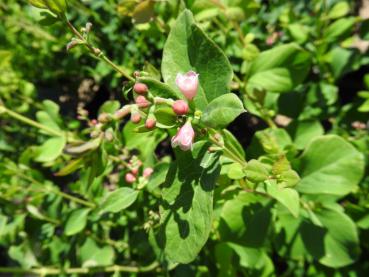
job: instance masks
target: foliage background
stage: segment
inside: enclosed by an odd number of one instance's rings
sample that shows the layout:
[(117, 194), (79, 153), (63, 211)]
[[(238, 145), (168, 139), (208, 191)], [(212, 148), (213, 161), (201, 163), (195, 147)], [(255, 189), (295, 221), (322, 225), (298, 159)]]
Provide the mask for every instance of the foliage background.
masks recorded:
[[(68, 18), (79, 29), (89, 22), (94, 23), (90, 39), (130, 75), (137, 70), (148, 72), (152, 76), (158, 76), (164, 63), (163, 49), (177, 17), (186, 8), (192, 12), (198, 25), (223, 51), (230, 62), (235, 76), (231, 88), (243, 102), (247, 111), (227, 127), (232, 134), (226, 141), (232, 141), (249, 166), (245, 168), (222, 158), (220, 176), (216, 177), (209, 234), (190, 236), (189, 248), (198, 249), (197, 241), (204, 239), (205, 246), (200, 245), (198, 254), (178, 246), (179, 238), (162, 253), (154, 238), (154, 233), (167, 232), (175, 238), (182, 234), (176, 229), (163, 231), (162, 199), (170, 201), (179, 191), (163, 186), (171, 161), (187, 164), (191, 158), (174, 154), (169, 145), (170, 133), (160, 130), (148, 133), (134, 133), (132, 124), (127, 122), (113, 128), (115, 141), (89, 145), (87, 151), (73, 155), (63, 152), (65, 142), (48, 135), (7, 112), (0, 113), (0, 242), (1, 272), (11, 269), (20, 274), (40, 269), (67, 268), (87, 269), (114, 275), (114, 264), (122, 266), (120, 274), (151, 264), (148, 269), (175, 276), (233, 276), (242, 275), (361, 276), (368, 272), (369, 189), (368, 168), (369, 139), (368, 135), (369, 89), (367, 42), (369, 29), (362, 5), (353, 1), (318, 0), (308, 1), (197, 0), (179, 1), (69, 1)], [(68, 52), (64, 49), (73, 36), (62, 22), (48, 25), (41, 10), (21, 1), (4, 0), (0, 6), (0, 101), (7, 109), (32, 119), (58, 132), (68, 132), (80, 140), (88, 141), (91, 130), (87, 122), (103, 111), (110, 112), (133, 99), (128, 91), (132, 85), (105, 63), (88, 55), (83, 47), (77, 47)], [(143, 188), (131, 187), (123, 181), (126, 170), (115, 157), (125, 159), (135, 153), (148, 166), (154, 167), (156, 173)], [(76, 119), (82, 108), (88, 111), (88, 120)], [(117, 191), (109, 204), (106, 199), (109, 191)], [(199, 159), (210, 159), (199, 150)], [(180, 260), (190, 256), (187, 265)], [(204, 214), (194, 215), (194, 222)], [(224, 72), (214, 72), (222, 77)]]

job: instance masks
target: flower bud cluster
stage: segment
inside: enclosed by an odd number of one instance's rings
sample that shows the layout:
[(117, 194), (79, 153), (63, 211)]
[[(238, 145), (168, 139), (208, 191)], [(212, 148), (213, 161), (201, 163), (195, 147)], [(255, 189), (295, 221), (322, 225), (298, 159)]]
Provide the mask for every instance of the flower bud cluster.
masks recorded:
[[(91, 128), (91, 136), (95, 138), (100, 136), (108, 141), (114, 140), (114, 133), (110, 131), (107, 135), (104, 133), (108, 128), (110, 122), (121, 120), (130, 114), (130, 120), (135, 124), (143, 123), (143, 126), (147, 129), (154, 129), (157, 125), (157, 120), (155, 114), (157, 107), (161, 105), (169, 105), (178, 118), (179, 127), (176, 135), (172, 138), (171, 143), (173, 148), (178, 147), (184, 151), (192, 149), (192, 145), (195, 137), (195, 132), (191, 124), (192, 120), (197, 118), (190, 108), (192, 102), (197, 94), (199, 83), (198, 74), (192, 70), (184, 74), (178, 73), (176, 79), (176, 84), (183, 95), (183, 99), (175, 100), (158, 97), (151, 94), (149, 86), (140, 80), (140, 73), (135, 71), (135, 76), (137, 80), (133, 86), (134, 103), (124, 106), (113, 114), (101, 113), (96, 120), (91, 120), (89, 124)], [(126, 174), (126, 182), (131, 183), (136, 182), (136, 175), (134, 170)]]
[(154, 170), (150, 167), (144, 168), (142, 168), (142, 161), (140, 160), (135, 156), (133, 156), (128, 163), (128, 167), (129, 171), (125, 175), (125, 181), (130, 184), (132, 184), (139, 180), (140, 172), (141, 170), (141, 175), (143, 179), (148, 180), (149, 178), (152, 174)]

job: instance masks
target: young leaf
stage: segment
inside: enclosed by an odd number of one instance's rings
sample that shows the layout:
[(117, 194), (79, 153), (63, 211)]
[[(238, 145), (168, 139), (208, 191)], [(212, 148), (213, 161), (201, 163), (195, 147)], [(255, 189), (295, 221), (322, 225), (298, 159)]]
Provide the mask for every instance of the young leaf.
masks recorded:
[(107, 195), (107, 196), (100, 206), (100, 213), (109, 212), (115, 213), (127, 208), (135, 202), (137, 198), (139, 192), (130, 188), (126, 187), (124, 187), (116, 190)]
[(220, 96), (210, 102), (206, 107), (201, 117), (201, 122), (208, 127), (215, 128), (220, 128), (218, 129), (224, 128), (234, 120), (238, 116), (245, 111), (245, 110), (241, 101), (236, 95), (232, 93), (228, 93)]
[(47, 9), (48, 8), (44, 0), (28, 0), (28, 1), (32, 6), (43, 9)]
[(64, 232), (66, 236), (70, 236), (75, 234), (81, 231), (85, 228), (87, 221), (87, 217), (90, 210), (89, 208), (80, 208), (82, 209), (73, 210), (69, 216), (68, 217), (65, 227)]
[(151, 93), (155, 96), (166, 98), (179, 99), (184, 99), (184, 96), (179, 91), (174, 89), (168, 85), (164, 83), (161, 82), (155, 78), (147, 77), (141, 77), (140, 79), (139, 77), (139, 82), (146, 84), (148, 86), (150, 93)]
[(36, 153), (37, 153), (35, 160), (39, 162), (49, 162), (54, 160), (59, 157), (62, 153), (65, 145), (66, 144), (66, 140), (64, 136), (60, 136), (62, 137), (53, 137), (44, 142), (43, 144), (36, 149)]
[(274, 182), (267, 181), (266, 184), (266, 192), (284, 206), (290, 211), (293, 216), (297, 218), (299, 214), (300, 205), (298, 192), (294, 189), (290, 188), (281, 188)]
[(163, 50), (162, 73), (165, 82), (177, 90), (175, 80), (178, 73), (184, 73), (192, 70), (199, 73), (199, 84), (198, 93), (194, 100), (197, 108), (204, 109), (209, 102), (221, 95), (229, 92), (230, 84), (233, 72), (228, 60), (220, 48), (212, 41), (208, 37), (195, 23), (192, 14), (189, 10), (184, 10), (179, 16), (175, 24), (171, 30)]

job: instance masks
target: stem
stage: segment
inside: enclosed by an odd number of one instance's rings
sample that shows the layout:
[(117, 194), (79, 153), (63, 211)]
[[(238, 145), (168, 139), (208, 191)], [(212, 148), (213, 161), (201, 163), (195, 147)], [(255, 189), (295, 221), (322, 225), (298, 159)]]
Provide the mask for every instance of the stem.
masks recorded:
[(74, 202), (91, 208), (95, 208), (96, 206), (96, 205), (92, 203), (79, 198), (75, 197), (71, 195), (58, 190), (53, 190), (51, 191), (58, 195), (62, 197), (70, 200)]
[(225, 154), (230, 158), (239, 163), (242, 167), (246, 167), (247, 166), (247, 162), (239, 158), (237, 154), (233, 153), (230, 149), (226, 148), (226, 146), (211, 135), (209, 137), (212, 142), (218, 146), (223, 149), (224, 154)]
[(21, 171), (20, 170), (16, 172), (9, 167), (5, 167), (9, 170), (12, 171), (16, 175), (32, 183), (36, 184), (40, 187), (43, 192), (51, 192), (56, 194), (60, 196), (73, 202), (78, 203), (91, 208), (95, 208), (96, 206), (95, 204), (90, 202), (73, 196), (69, 194), (63, 192), (59, 190), (45, 188), (45, 185), (31, 177), (26, 175)]
[(77, 38), (83, 42), (83, 43), (89, 50), (92, 54), (101, 60), (102, 60), (112, 67), (112, 68), (126, 78), (131, 81), (135, 81), (135, 79), (117, 65), (109, 58), (98, 48), (96, 48), (87, 41), (82, 35), (73, 25), (67, 18), (64, 19), (68, 27)]
[(48, 275), (75, 274), (86, 274), (106, 272), (128, 272), (132, 273), (147, 272), (155, 270), (159, 265), (156, 261), (151, 264), (146, 266), (130, 266), (114, 265), (105, 267), (71, 268), (58, 268), (44, 267), (27, 269), (14, 267), (0, 267), (0, 273), (26, 274), (39, 275), (44, 276)]
[(64, 133), (48, 127), (38, 122), (28, 118), (22, 115), (10, 110), (4, 106), (1, 106), (1, 111), (7, 114), (13, 118), (18, 120), (24, 123), (37, 128), (44, 131), (50, 135), (55, 136), (62, 136), (65, 134)]

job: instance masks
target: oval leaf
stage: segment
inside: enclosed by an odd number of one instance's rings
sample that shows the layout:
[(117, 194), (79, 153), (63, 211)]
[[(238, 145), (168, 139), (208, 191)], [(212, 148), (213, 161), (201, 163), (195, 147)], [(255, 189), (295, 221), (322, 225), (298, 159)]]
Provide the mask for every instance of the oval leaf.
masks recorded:
[(127, 187), (123, 187), (112, 192), (107, 196), (101, 205), (100, 212), (100, 213), (109, 212), (115, 213), (120, 211), (128, 207), (133, 204), (136, 200), (138, 195), (138, 191), (132, 189)]
[(215, 128), (224, 128), (234, 120), (238, 116), (245, 111), (245, 110), (241, 101), (236, 95), (232, 93), (228, 93), (220, 96), (209, 103), (205, 109), (201, 117), (201, 122), (208, 127)]

